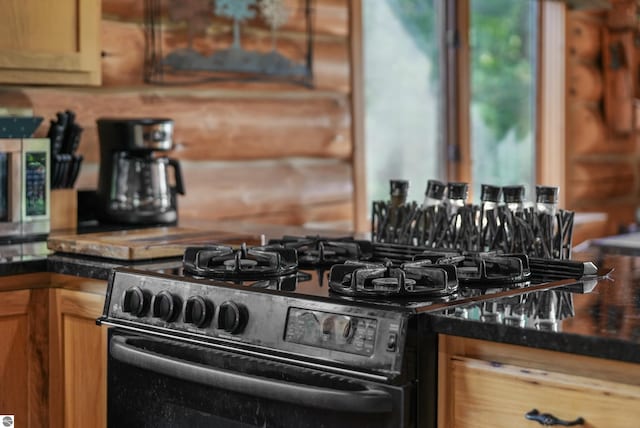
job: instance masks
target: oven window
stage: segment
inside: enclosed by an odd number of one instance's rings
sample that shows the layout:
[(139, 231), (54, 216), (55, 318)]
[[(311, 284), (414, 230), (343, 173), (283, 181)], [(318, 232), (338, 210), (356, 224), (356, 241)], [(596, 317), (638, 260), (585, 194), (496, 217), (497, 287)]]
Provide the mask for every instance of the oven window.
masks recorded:
[(46, 215), (46, 176), (47, 172), (46, 165), (46, 152), (31, 152), (26, 154), (25, 186), (26, 208), (26, 216), (39, 216)]
[(9, 220), (9, 188), (8, 184), (9, 168), (9, 157), (7, 153), (0, 153), (0, 221), (5, 222)]

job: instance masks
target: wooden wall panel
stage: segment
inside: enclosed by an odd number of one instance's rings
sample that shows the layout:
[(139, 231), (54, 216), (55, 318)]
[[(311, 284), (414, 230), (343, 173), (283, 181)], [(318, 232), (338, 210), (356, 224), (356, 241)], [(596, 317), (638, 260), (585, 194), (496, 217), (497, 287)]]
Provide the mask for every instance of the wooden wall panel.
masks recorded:
[[(27, 89), (17, 93), (13, 91), (0, 91), (0, 104), (11, 102), (14, 97), (27, 97), (34, 110), (44, 117), (53, 117), (62, 105), (77, 112), (77, 119), (85, 129), (79, 149), (88, 162), (99, 162), (99, 144), (95, 120), (101, 117), (169, 117), (174, 120), (176, 149), (173, 155), (181, 159), (194, 160), (234, 160), (294, 157), (319, 157), (348, 159), (351, 153), (350, 114), (348, 101), (340, 94), (311, 92), (306, 94), (276, 92), (272, 94), (256, 93), (252, 96), (236, 91), (218, 91), (198, 92), (161, 88), (142, 88), (137, 92), (127, 90), (93, 92), (44, 89)], [(41, 125), (36, 134), (44, 136), (48, 127), (48, 122)]]
[(608, 218), (607, 234), (618, 233), (636, 221), (635, 214), (640, 198), (640, 163), (638, 139), (631, 131), (633, 120), (633, 104), (632, 99), (636, 85), (632, 75), (637, 80), (636, 65), (637, 49), (631, 46), (628, 27), (635, 19), (635, 0), (617, 0), (611, 9), (592, 12), (570, 11), (567, 15), (567, 115), (566, 144), (567, 208), (584, 212), (605, 212)]

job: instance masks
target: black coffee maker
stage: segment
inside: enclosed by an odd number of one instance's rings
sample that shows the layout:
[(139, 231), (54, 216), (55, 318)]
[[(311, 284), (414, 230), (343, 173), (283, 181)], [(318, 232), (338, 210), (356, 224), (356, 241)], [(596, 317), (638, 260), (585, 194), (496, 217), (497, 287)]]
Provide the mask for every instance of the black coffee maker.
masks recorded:
[[(143, 225), (158, 224), (173, 224), (177, 222), (177, 194), (184, 195), (184, 187), (179, 162), (162, 155), (173, 148), (173, 121), (169, 119), (140, 118), (136, 119), (100, 118), (97, 122), (100, 147), (100, 162), (97, 198), (99, 206), (97, 212), (99, 221), (106, 223), (139, 224)], [(175, 186), (170, 185), (170, 168), (174, 169)]]

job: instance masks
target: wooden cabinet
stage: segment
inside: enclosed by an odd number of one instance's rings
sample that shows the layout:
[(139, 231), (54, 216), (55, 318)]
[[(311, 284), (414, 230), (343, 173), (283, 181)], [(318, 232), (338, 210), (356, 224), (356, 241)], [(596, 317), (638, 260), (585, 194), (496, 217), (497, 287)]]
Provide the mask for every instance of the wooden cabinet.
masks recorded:
[(0, 21), (0, 83), (78, 85), (99, 85), (101, 81), (100, 41), (101, 0), (61, 0), (57, 1), (35, 0), (4, 0)]
[(564, 421), (573, 421), (583, 417), (584, 426), (591, 428), (624, 428), (636, 425), (640, 414), (637, 404), (640, 400), (640, 371), (637, 365), (534, 349), (475, 340), (444, 336), (440, 338), (439, 361), (439, 383), (438, 428), (513, 427), (538, 427), (540, 422), (525, 419), (525, 414), (534, 411), (550, 414)]
[(62, 288), (51, 288), (50, 293), (50, 344), (51, 366), (49, 390), (51, 427), (76, 427), (81, 428), (92, 427), (97, 428), (106, 427), (106, 373), (107, 343), (106, 329), (96, 325), (95, 321), (102, 313), (104, 298), (101, 294)]
[(0, 393), (0, 414), (15, 415), (15, 426), (32, 427), (48, 427), (47, 388), (48, 367), (47, 340), (47, 288), (0, 292), (0, 385), (3, 389)]

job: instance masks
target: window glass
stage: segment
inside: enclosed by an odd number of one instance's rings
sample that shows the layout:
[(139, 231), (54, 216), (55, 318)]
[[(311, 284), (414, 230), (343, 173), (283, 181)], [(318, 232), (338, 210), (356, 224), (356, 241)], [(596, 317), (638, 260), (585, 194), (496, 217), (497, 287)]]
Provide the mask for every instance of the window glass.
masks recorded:
[(438, 68), (439, 56), (438, 27), (439, 0), (363, 0), (363, 35), (364, 57), (366, 179), (369, 209), (373, 200), (387, 200), (389, 196), (389, 179), (405, 179), (410, 181), (409, 200), (422, 201), (427, 180), (440, 177), (444, 170), (444, 164), (440, 158), (440, 142), (439, 92), (440, 88)]
[(473, 194), (476, 202), (479, 198), (481, 184), (509, 185), (522, 183), (527, 189), (526, 199), (531, 200), (535, 182), (535, 136), (537, 7), (535, 1), (511, 0), (470, 0), (470, 34), (471, 104), (470, 108)]

